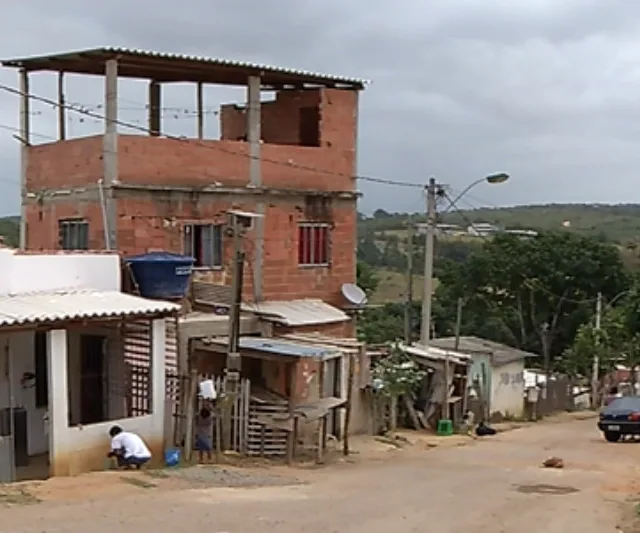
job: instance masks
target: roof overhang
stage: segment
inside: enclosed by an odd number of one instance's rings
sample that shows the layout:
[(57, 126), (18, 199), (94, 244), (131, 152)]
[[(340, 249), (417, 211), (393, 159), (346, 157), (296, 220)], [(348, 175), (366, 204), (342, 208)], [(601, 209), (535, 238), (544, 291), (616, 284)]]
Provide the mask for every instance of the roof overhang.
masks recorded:
[(298, 299), (300, 300), (276, 301), (243, 304), (242, 309), (253, 313), (264, 320), (292, 327), (332, 324), (349, 321), (350, 317), (343, 311), (319, 299)]
[(175, 315), (181, 310), (179, 305), (164, 301), (147, 299), (117, 291), (68, 291), (66, 292), (51, 292), (5, 295), (0, 295), (0, 328), (20, 328), (62, 324), (67, 322), (86, 321), (101, 321), (117, 319), (154, 318), (161, 318)]
[(1, 64), (6, 67), (19, 68), (28, 71), (50, 71), (105, 76), (105, 62), (112, 59), (118, 59), (118, 76), (124, 78), (150, 79), (160, 82), (198, 82), (216, 84), (247, 86), (248, 76), (260, 76), (264, 88), (332, 87), (355, 90), (362, 90), (368, 82), (361, 79), (323, 74), (300, 70), (271, 66), (255, 63), (188, 55), (174, 54), (116, 47), (99, 48), (40, 56), (2, 60)]

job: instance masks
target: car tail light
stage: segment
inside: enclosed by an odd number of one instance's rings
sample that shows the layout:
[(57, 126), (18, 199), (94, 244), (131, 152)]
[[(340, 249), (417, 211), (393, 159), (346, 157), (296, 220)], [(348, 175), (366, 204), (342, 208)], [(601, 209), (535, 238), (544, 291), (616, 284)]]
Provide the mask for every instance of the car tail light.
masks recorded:
[(630, 421), (640, 421), (640, 412), (635, 412), (631, 414), (628, 417)]

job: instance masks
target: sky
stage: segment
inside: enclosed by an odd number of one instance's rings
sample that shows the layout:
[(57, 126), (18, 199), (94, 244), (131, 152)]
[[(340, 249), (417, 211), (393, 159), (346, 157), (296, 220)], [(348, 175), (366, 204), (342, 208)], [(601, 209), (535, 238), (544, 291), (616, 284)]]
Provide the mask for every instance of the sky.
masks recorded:
[[(542, 203), (640, 203), (639, 171), (640, 147), (640, 2), (617, 0), (468, 0), (324, 1), (189, 0), (178, 4), (169, 0), (112, 0), (106, 2), (31, 0), (26, 2), (4, 1), (0, 23), (0, 58), (12, 58), (103, 46), (115, 46), (243, 60), (372, 80), (361, 96), (358, 155), (358, 175), (421, 184), (433, 177), (456, 192), (489, 173), (508, 172), (511, 180), (500, 185), (479, 184), (459, 201), (462, 208)], [(14, 137), (18, 122), (18, 98), (0, 89), (0, 215), (15, 214), (19, 209), (19, 143)], [(425, 209), (419, 189), (361, 182), (361, 210), (418, 211)], [(195, 130), (193, 86), (171, 86), (163, 95), (163, 123), (168, 134), (191, 135)], [(120, 119), (145, 125), (145, 84), (128, 80), (120, 84)], [(68, 77), (66, 100), (97, 111), (104, 94), (100, 78)], [(207, 135), (218, 135), (216, 109), (221, 102), (243, 101), (244, 90), (214, 87), (206, 91)], [(56, 111), (49, 106), (34, 103), (31, 111), (34, 142), (49, 142), (56, 134)], [(75, 136), (100, 133), (101, 123), (69, 112), (68, 132)], [(34, 74), (30, 89), (37, 95), (55, 99), (56, 75)], [(0, 85), (18, 86), (17, 72), (0, 68)]]

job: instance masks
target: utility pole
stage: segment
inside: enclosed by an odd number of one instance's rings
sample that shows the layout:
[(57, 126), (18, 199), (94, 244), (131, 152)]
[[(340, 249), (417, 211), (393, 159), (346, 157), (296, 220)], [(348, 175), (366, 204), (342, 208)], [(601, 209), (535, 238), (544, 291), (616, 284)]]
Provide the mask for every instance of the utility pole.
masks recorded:
[(411, 322), (412, 320), (412, 306), (413, 284), (413, 244), (414, 228), (413, 221), (409, 218), (407, 229), (407, 242), (406, 251), (407, 261), (406, 284), (406, 291), (404, 317), (405, 343), (410, 346), (412, 342)]
[(431, 178), (427, 187), (426, 193), (427, 223), (425, 239), (424, 291), (423, 296), (422, 312), (421, 335), (420, 341), (422, 346), (428, 346), (431, 334), (431, 310), (433, 287), (434, 240), (436, 223), (436, 201), (437, 187), (435, 179)]
[[(442, 415), (445, 420), (450, 420), (450, 415), (449, 403), (450, 395), (450, 376), (451, 372), (450, 365), (450, 356), (448, 350), (445, 351), (444, 370), (444, 379), (445, 385), (444, 389), (443, 408)], [(457, 351), (459, 347), (461, 323), (463, 301), (462, 298), (458, 298), (457, 303), (457, 312), (455, 332), (454, 351)]]
[(596, 305), (595, 328), (596, 336), (592, 372), (592, 382), (591, 386), (592, 392), (592, 407), (595, 408), (598, 406), (599, 398), (599, 367), (600, 363), (599, 352), (599, 338), (601, 327), (602, 305), (602, 295), (599, 291), (597, 295)]
[(233, 260), (231, 301), (229, 319), (228, 347), (225, 372), (225, 390), (223, 422), (224, 432), (224, 450), (229, 450), (231, 446), (231, 411), (237, 395), (240, 378), (241, 363), (239, 351), (240, 323), (240, 310), (242, 298), (243, 273), (245, 256), (242, 245), (242, 233), (244, 229), (240, 223), (238, 214), (231, 212), (230, 217), (233, 245)]
[(549, 334), (549, 324), (545, 322), (541, 327), (541, 335), (544, 367), (546, 380), (545, 384), (548, 390), (551, 372), (550, 357)]
[(461, 332), (461, 327), (463, 304), (463, 299), (458, 297), (457, 304), (457, 310), (456, 319), (455, 334), (454, 349), (456, 352), (459, 348)]

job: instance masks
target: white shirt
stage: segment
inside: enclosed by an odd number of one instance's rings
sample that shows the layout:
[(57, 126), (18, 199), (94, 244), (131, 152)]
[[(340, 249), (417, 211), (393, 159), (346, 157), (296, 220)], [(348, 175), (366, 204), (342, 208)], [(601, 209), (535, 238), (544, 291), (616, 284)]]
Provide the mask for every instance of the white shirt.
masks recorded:
[(151, 458), (151, 453), (145, 443), (137, 434), (129, 432), (122, 432), (112, 438), (111, 445), (112, 451), (124, 450), (124, 458), (135, 457), (143, 459), (146, 458)]

